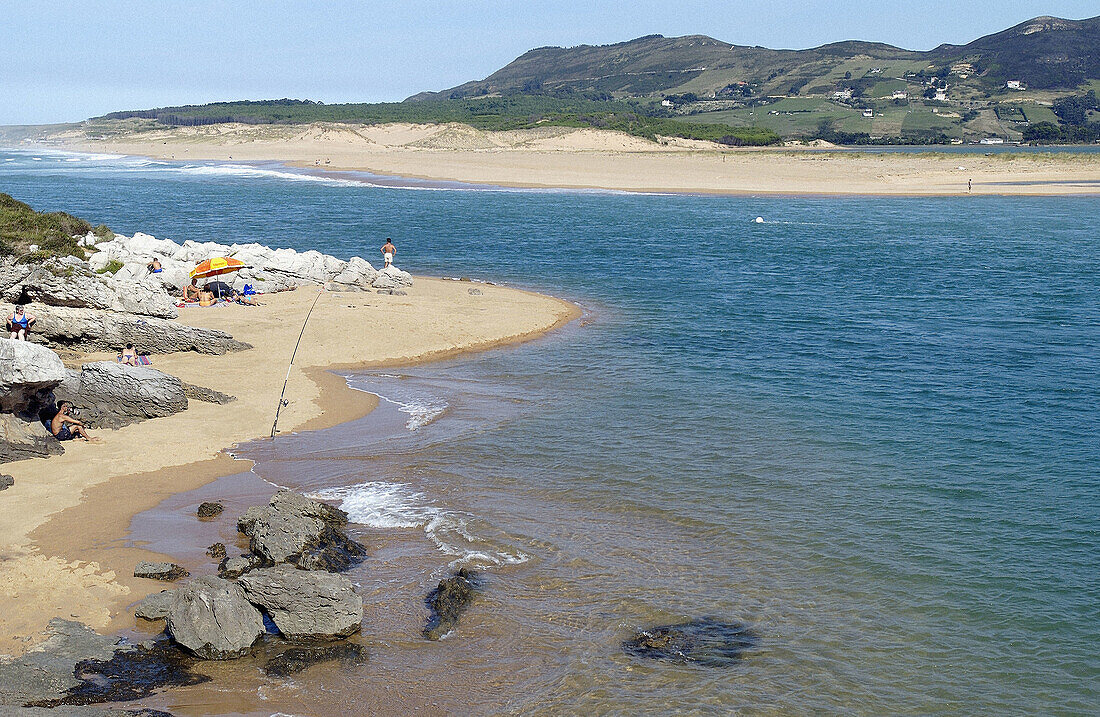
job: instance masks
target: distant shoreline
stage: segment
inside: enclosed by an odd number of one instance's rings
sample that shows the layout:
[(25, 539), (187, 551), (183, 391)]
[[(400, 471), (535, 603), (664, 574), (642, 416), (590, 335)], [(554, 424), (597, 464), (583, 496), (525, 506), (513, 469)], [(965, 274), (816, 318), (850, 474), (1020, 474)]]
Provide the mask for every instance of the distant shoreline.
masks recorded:
[(458, 124), (427, 125), (397, 124), (363, 126), (342, 124), (283, 125), (221, 124), (130, 133), (125, 127), (105, 138), (90, 137), (77, 127), (44, 136), (34, 147), (138, 156), (181, 161), (274, 162), (317, 172), (367, 172), (377, 176), (500, 187), (717, 195), (810, 195), (833, 196), (1100, 195), (1100, 152), (1010, 152), (906, 151), (825, 147), (733, 148), (704, 141), (663, 138), (660, 144), (615, 131), (555, 127), (489, 132)]

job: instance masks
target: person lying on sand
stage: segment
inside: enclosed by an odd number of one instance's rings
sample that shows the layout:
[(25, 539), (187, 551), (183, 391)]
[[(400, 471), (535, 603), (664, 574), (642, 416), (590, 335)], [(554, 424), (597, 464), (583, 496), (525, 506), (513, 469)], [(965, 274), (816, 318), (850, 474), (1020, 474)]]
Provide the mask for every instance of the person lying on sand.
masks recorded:
[(215, 295), (210, 291), (205, 288), (199, 291), (198, 302), (200, 306), (205, 307), (213, 306), (217, 301)]
[(36, 316), (26, 313), (24, 306), (16, 306), (14, 311), (7, 319), (7, 329), (10, 333), (10, 338), (14, 340), (21, 340), (25, 341), (30, 328), (36, 321)]
[(383, 255), (384, 261), (384, 267), (391, 267), (396, 251), (396, 249), (390, 238), (387, 237), (386, 242), (381, 248), (380, 250)]
[(68, 415), (72, 405), (70, 401), (61, 401), (58, 405), (58, 411), (51, 422), (51, 433), (60, 441), (71, 440), (79, 436), (84, 440), (90, 442), (94, 440), (87, 432), (82, 422)]
[(184, 290), (184, 302), (195, 302), (199, 300), (201, 292), (197, 285), (197, 278), (192, 278), (190, 285), (186, 286)]
[(254, 306), (258, 306), (262, 305), (251, 296), (247, 296), (234, 289), (226, 298), (227, 301), (233, 302), (244, 305)]

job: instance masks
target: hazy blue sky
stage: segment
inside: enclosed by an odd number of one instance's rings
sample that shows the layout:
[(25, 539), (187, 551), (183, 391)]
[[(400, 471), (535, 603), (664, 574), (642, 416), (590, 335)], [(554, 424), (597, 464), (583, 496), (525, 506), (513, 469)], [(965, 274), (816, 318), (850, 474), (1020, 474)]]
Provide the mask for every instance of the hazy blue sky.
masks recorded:
[(326, 101), (394, 101), (422, 90), (437, 90), (483, 77), (533, 47), (548, 45), (605, 44), (654, 33), (667, 35), (706, 34), (731, 43), (799, 49), (846, 39), (882, 41), (910, 49), (928, 49), (944, 42), (963, 43), (1038, 15), (1083, 18), (1100, 12), (1097, 0), (905, 0), (775, 0), (740, 2), (733, 0), (468, 0), (461, 2), (412, 0), (359, 2), (268, 0), (187, 0), (172, 3), (149, 0), (4, 0), (0, 39), (0, 124), (73, 121), (115, 110), (234, 99), (305, 98)]

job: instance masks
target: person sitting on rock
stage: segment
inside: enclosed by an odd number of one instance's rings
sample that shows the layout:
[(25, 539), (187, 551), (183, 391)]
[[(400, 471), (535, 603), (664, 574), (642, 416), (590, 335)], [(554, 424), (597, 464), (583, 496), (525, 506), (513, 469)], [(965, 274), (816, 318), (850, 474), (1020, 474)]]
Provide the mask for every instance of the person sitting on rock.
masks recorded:
[(160, 273), (163, 271), (161, 263), (158, 258), (154, 258), (147, 266), (149, 273)]
[(30, 328), (36, 321), (36, 316), (26, 313), (24, 306), (16, 306), (13, 312), (7, 319), (7, 329), (10, 333), (10, 338), (14, 340), (21, 340), (25, 341)]
[(61, 401), (58, 405), (58, 411), (51, 421), (50, 429), (52, 434), (60, 441), (70, 440), (79, 437), (86, 441), (93, 441), (92, 437), (88, 434), (82, 422), (69, 415), (72, 405), (70, 401)]
[(135, 366), (139, 365), (138, 355), (132, 343), (127, 343), (119, 358), (119, 362), (126, 365)]
[(197, 302), (200, 298), (202, 292), (197, 285), (197, 278), (192, 278), (190, 285), (186, 286), (184, 292), (184, 298), (185, 302)]

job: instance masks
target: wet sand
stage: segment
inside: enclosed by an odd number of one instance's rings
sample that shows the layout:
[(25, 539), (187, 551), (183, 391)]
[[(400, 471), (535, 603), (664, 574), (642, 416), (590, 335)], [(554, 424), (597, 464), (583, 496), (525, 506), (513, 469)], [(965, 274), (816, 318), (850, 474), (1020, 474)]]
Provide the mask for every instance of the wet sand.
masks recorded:
[[(226, 457), (222, 449), (268, 434), (290, 355), (316, 290), (304, 289), (262, 297), (264, 307), (182, 308), (180, 322), (224, 330), (256, 348), (223, 356), (180, 354), (154, 357), (154, 367), (193, 383), (232, 394), (239, 399), (225, 406), (191, 401), (185, 412), (112, 431), (98, 431), (102, 444), (68, 443), (65, 456), (6, 464), (4, 471), (16, 477), (16, 485), (4, 493), (6, 519), (0, 529), (0, 595), (8, 607), (0, 614), (0, 654), (17, 654), (35, 643), (52, 616), (79, 620), (101, 631), (132, 625), (126, 606), (164, 584), (130, 577), (136, 560), (165, 558), (125, 544), (131, 518), (175, 493), (187, 491), (249, 466)], [(470, 283), (418, 278), (406, 297), (360, 293), (323, 293), (307, 329), (290, 380), (279, 431), (310, 430), (336, 425), (369, 412), (376, 405), (372, 396), (348, 389), (343, 379), (325, 369), (353, 366), (365, 367), (426, 361), (534, 338), (579, 316), (578, 307), (558, 299), (492, 285), (478, 285), (483, 295), (469, 295)]]
[(713, 143), (669, 138), (658, 143), (617, 132), (556, 127), (500, 132), (485, 132), (463, 125), (421, 125), (395, 124), (371, 126), (330, 124), (295, 126), (224, 124), (130, 133), (121, 130), (100, 139), (75, 129), (51, 137), (47, 146), (177, 160), (274, 161), (321, 171), (364, 171), (378, 175), (512, 187), (594, 189), (652, 192), (728, 194), (908, 195), (1067, 195), (1100, 194), (1100, 154), (1048, 153), (1033, 154), (857, 153), (809, 149), (731, 148)]

